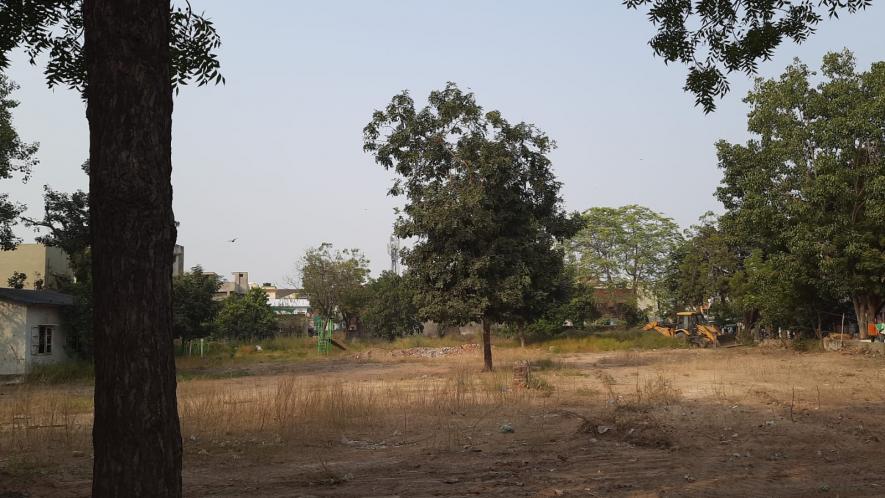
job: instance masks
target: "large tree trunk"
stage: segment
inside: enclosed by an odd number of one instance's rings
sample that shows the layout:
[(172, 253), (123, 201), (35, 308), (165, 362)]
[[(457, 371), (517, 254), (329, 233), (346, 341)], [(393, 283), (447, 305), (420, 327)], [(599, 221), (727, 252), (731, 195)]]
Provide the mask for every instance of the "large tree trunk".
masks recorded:
[(491, 321), (483, 318), (482, 323), (483, 332), (482, 333), (483, 345), (484, 371), (492, 371), (493, 369), (491, 343)]
[(858, 322), (859, 337), (862, 339), (868, 338), (868, 324), (873, 323), (878, 312), (882, 309), (885, 299), (878, 296), (870, 295), (855, 295), (852, 299), (853, 304)]
[(83, 0), (87, 66), (87, 114), (90, 130), (90, 200), (94, 297), (95, 390), (93, 493), (94, 497), (181, 497), (181, 468), (182, 448), (176, 396), (176, 384), (172, 337), (171, 274), (176, 231), (172, 213), (171, 150), (170, 5), (168, 0)]

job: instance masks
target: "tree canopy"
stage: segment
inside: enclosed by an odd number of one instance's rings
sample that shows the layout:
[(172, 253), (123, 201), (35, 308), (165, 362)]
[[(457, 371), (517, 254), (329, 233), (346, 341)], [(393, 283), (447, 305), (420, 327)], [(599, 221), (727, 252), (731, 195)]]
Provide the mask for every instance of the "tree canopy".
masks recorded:
[(635, 299), (641, 287), (650, 291), (663, 273), (671, 252), (680, 239), (678, 225), (671, 219), (646, 207), (637, 205), (628, 205), (616, 208), (596, 207), (586, 210), (582, 215), (586, 225), (568, 243), (570, 258), (576, 269), (577, 277), (583, 281), (598, 286), (631, 288)]
[[(749, 325), (757, 318), (772, 326), (810, 325), (815, 318), (819, 325), (822, 313), (835, 311), (847, 302), (852, 302), (861, 331), (885, 305), (885, 168), (885, 134), (885, 63), (875, 62), (867, 72), (857, 72), (852, 53), (845, 51), (824, 56), (820, 77), (797, 59), (778, 79), (759, 79), (745, 100), (749, 105), (748, 128), (754, 137), (744, 144), (717, 143), (717, 152), (724, 178), (716, 194), (726, 209), (717, 227), (707, 227), (699, 231), (687, 256), (705, 251), (724, 271), (700, 288), (709, 293), (712, 288), (727, 289), (730, 301), (744, 312)], [(718, 278), (731, 272), (726, 283)]]
[[(8, 53), (16, 47), (23, 47), (31, 64), (36, 64), (40, 55), (48, 56), (45, 72), (49, 87), (60, 85), (78, 90), (85, 96), (87, 67), (83, 44), (84, 25), (82, 0), (18, 0), (4, 3), (0, 11), (0, 69), (7, 68), (10, 62)], [(195, 13), (187, 1), (183, 7), (176, 7), (170, 3), (170, 42), (171, 84), (175, 87), (193, 82), (200, 86), (210, 83), (224, 82), (216, 52), (222, 43), (212, 21), (201, 14)]]
[[(245, 295), (233, 295), (226, 299), (223, 303), (217, 317), (217, 327), (219, 335), (227, 338), (243, 340), (266, 338), (271, 336), (277, 329), (276, 316), (268, 303), (268, 297), (264, 290), (256, 287), (250, 289)], [(202, 285), (211, 284), (211, 280), (203, 278)]]
[(390, 340), (400, 337), (417, 333), (421, 331), (421, 323), (418, 317), (418, 312), (414, 302), (414, 292), (407, 278), (390, 271), (385, 271), (377, 279), (373, 279), (366, 287), (366, 303), (360, 315), (364, 325), (370, 334)]
[[(36, 153), (38, 149), (38, 144), (24, 142), (18, 134), (13, 124), (12, 111), (18, 106), (18, 102), (12, 98), (12, 93), (17, 89), (17, 85), (0, 72), (0, 180), (8, 180), (19, 174), (24, 182), (30, 176), (31, 168), (37, 164)], [(0, 192), (0, 250), (13, 250), (19, 240), (14, 234), (12, 229), (26, 207), (9, 199), (8, 194)]]
[(427, 106), (419, 110), (407, 91), (395, 96), (384, 110), (376, 111), (364, 130), (364, 150), (372, 154), (378, 164), (398, 174), (389, 194), (406, 198), (405, 205), (395, 224), (395, 235), (415, 243), (403, 252), (403, 261), (414, 279), (419, 317), (449, 324), (483, 322), (485, 368), (491, 369), (490, 328), (492, 323), (522, 320), (532, 301), (553, 290), (551, 275), (558, 274), (564, 263), (560, 242), (574, 234), (581, 225), (577, 215), (568, 216), (561, 207), (560, 185), (551, 170), (548, 155), (556, 144), (535, 126), (525, 123), (510, 124), (499, 111), (485, 111), (477, 103), (473, 94), (463, 92), (452, 82), (442, 90), (431, 92)]
[(222, 281), (214, 274), (205, 274), (200, 265), (192, 267), (191, 271), (173, 278), (172, 286), (173, 330), (174, 336), (187, 340), (205, 337), (212, 334), (219, 309), (220, 303), (214, 300), (214, 295), (219, 289)]
[(697, 104), (707, 112), (714, 110), (716, 98), (723, 96), (729, 91), (728, 74), (737, 71), (752, 74), (756, 72), (759, 60), (770, 59), (779, 45), (786, 39), (801, 43), (811, 36), (825, 17), (836, 18), (840, 12), (854, 13), (871, 5), (873, 0), (658, 0), (623, 0), (629, 9), (647, 9), (648, 20), (659, 30), (649, 43), (656, 55), (662, 57), (667, 63), (678, 62), (688, 65), (685, 89), (695, 95)]
[(300, 262), (301, 286), (309, 297), (312, 309), (324, 318), (336, 321), (340, 319), (348, 323), (359, 315), (359, 311), (365, 303), (365, 291), (363, 287), (369, 275), (368, 261), (358, 249), (334, 250), (332, 244), (324, 243), (318, 247), (308, 249)]

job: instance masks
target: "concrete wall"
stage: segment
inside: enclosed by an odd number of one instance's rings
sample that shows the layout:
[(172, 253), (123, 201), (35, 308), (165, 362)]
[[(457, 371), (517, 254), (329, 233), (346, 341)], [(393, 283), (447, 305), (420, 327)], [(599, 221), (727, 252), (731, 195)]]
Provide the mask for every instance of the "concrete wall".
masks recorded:
[[(70, 277), (73, 275), (68, 256), (63, 250), (57, 247), (44, 247), (46, 254), (46, 269), (44, 278), (47, 286), (51, 288), (57, 288), (57, 280), (56, 276), (65, 276)], [(30, 282), (32, 288), (34, 282)]]
[(16, 271), (24, 273), (28, 276), (24, 288), (33, 289), (36, 280), (43, 279), (47, 287), (55, 287), (57, 283), (56, 275), (71, 275), (70, 263), (66, 254), (61, 249), (54, 247), (47, 247), (41, 244), (20, 244), (14, 251), (0, 251), (0, 287), (7, 287), (7, 279)]
[[(66, 349), (67, 339), (64, 328), (61, 323), (58, 307), (33, 305), (28, 307), (23, 305), (6, 301), (0, 301), (0, 375), (21, 375), (30, 370), (33, 365), (38, 365), (63, 362), (70, 359)], [(31, 355), (32, 329), (41, 325), (53, 325), (51, 354)]]
[(25, 306), (5, 301), (0, 301), (0, 375), (16, 375), (25, 373), (27, 367), (28, 347), (28, 341), (27, 336), (24, 332), (27, 322), (27, 310)]

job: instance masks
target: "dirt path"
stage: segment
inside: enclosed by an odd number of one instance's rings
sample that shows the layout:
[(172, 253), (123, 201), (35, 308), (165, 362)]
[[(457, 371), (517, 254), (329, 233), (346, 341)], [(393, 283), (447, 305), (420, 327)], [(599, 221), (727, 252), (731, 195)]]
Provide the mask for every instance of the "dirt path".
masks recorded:
[[(355, 431), (302, 445), (274, 444), (229, 448), (207, 441), (186, 439), (184, 484), (186, 496), (360, 496), (885, 496), (885, 475), (881, 470), (885, 447), (885, 362), (882, 358), (833, 354), (798, 354), (784, 351), (736, 348), (711, 351), (677, 351), (622, 354), (579, 354), (559, 358), (561, 364), (537, 374), (555, 388), (552, 396), (515, 411), (489, 414), (458, 434), (458, 445), (431, 443), (393, 432)], [(286, 372), (300, 377), (352, 382), (388, 381), (443, 378), (464, 365), (456, 360), (428, 360), (409, 363), (348, 363), (345, 369), (333, 363)], [(0, 496), (88, 496), (89, 456), (69, 460), (46, 475), (0, 475)], [(274, 381), (274, 375), (218, 380), (235, 391)], [(501, 432), (502, 421), (512, 424), (513, 432)]]

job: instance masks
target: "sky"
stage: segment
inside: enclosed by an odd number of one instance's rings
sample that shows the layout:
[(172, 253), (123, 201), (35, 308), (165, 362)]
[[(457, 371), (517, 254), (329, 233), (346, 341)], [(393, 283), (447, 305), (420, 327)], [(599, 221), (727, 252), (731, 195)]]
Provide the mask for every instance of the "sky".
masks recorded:
[[(561, 183), (565, 209), (582, 211), (593, 206), (645, 205), (687, 227), (707, 211), (722, 211), (713, 194), (720, 179), (714, 148), (716, 140), (746, 141), (746, 105), (741, 101), (753, 82), (743, 74), (731, 74), (732, 93), (719, 102), (717, 112), (706, 116), (682, 89), (687, 68), (655, 58), (646, 43), (655, 31), (642, 12), (626, 10), (619, 0), (560, 0), (556, 2), (505, 0), (426, 2), (403, 0), (265, 0), (249, 3), (232, 0), (191, 0), (192, 6), (212, 19), (224, 41), (219, 53), (226, 85), (183, 89), (176, 98), (173, 119), (173, 170), (174, 208), (187, 266), (199, 265), (223, 275), (248, 270), (251, 281), (284, 285), (297, 276), (297, 262), (307, 248), (327, 241), (338, 248), (359, 248), (369, 257), (374, 276), (390, 266), (386, 250), (399, 200), (386, 195), (392, 176), (362, 151), (362, 130), (374, 111), (405, 89), (423, 106), (430, 91), (451, 81), (474, 92), (480, 106), (500, 110), (507, 120), (533, 122), (559, 144), (549, 158)], [(78, 93), (62, 88), (48, 90), (40, 67), (32, 67), (19, 52), (7, 74), (20, 85), (14, 122), (23, 140), (40, 142), (39, 163), (28, 183), (5, 180), (11, 199), (28, 204), (27, 216), (41, 216), (43, 184), (64, 191), (87, 188), (88, 180), (79, 167), (88, 156), (88, 125)], [(760, 77), (777, 77), (795, 56), (816, 68), (825, 52), (846, 47), (855, 52), (860, 70), (883, 58), (885, 46), (885, 6), (876, 3), (865, 12), (822, 23), (817, 33), (803, 45), (783, 44), (772, 59), (760, 64)], [(33, 241), (33, 232), (21, 226), (17, 233), (27, 242)]]

